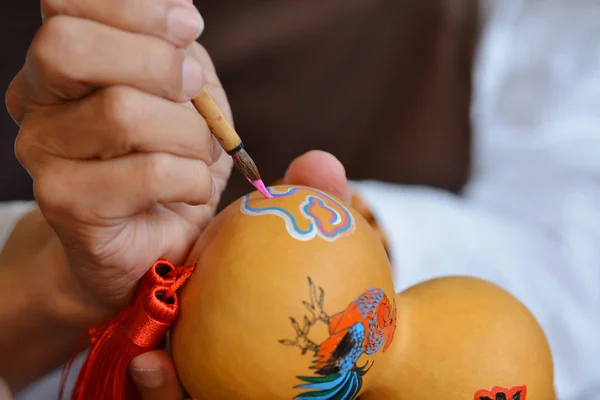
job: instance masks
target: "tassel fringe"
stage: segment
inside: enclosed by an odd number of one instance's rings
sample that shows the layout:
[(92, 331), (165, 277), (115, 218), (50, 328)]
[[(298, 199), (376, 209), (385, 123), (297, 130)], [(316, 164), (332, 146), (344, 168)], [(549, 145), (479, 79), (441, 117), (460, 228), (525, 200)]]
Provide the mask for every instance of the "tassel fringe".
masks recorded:
[[(139, 400), (140, 396), (128, 371), (129, 364), (133, 358), (146, 352), (164, 347), (165, 338), (170, 328), (179, 315), (179, 301), (176, 293), (191, 276), (195, 267), (191, 266), (177, 268), (167, 260), (158, 260), (143, 278), (131, 303), (109, 322), (93, 328), (88, 331), (91, 347), (77, 379), (72, 394), (71, 400)], [(63, 398), (67, 378), (74, 359), (82, 349), (75, 349), (63, 371), (59, 396), (59, 400)]]

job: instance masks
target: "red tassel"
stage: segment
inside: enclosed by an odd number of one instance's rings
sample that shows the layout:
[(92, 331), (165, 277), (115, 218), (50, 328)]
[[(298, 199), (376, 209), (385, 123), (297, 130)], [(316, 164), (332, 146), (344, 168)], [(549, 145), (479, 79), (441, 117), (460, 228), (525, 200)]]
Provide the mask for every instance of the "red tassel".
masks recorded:
[[(89, 340), (92, 345), (80, 372), (72, 393), (71, 400), (139, 400), (140, 396), (128, 370), (130, 361), (140, 354), (163, 347), (166, 335), (179, 313), (179, 302), (176, 292), (191, 276), (195, 267), (191, 266), (178, 268), (166, 260), (158, 260), (143, 278), (131, 303), (112, 320), (103, 325), (89, 330)], [(59, 399), (62, 399), (67, 376), (76, 352), (63, 370)]]

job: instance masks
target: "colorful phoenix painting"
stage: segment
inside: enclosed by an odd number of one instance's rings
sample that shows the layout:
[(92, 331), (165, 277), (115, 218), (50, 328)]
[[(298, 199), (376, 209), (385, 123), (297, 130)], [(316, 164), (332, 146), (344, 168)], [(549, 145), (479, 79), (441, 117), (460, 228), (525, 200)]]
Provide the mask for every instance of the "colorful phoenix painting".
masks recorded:
[[(367, 361), (362, 365), (358, 365), (359, 358), (364, 355), (371, 356), (383, 349), (383, 353), (388, 349), (393, 340), (396, 328), (396, 308), (381, 289), (371, 287), (352, 301), (345, 310), (330, 316), (323, 310), (325, 297), (323, 289), (314, 285), (312, 279), (308, 278), (310, 302), (302, 301), (310, 315), (305, 315), (302, 325), (295, 318), (290, 318), (296, 336), (294, 340), (286, 339), (280, 341), (283, 345), (299, 347), (303, 355), (309, 352), (313, 354), (313, 364), (309, 368), (315, 370), (314, 375), (296, 377), (303, 383), (294, 387), (302, 391), (294, 398), (301, 400), (351, 400), (357, 397), (363, 385), (363, 376), (369, 371), (373, 364), (369, 366)], [(313, 342), (309, 337), (311, 328), (319, 323), (324, 323), (328, 328), (329, 336), (320, 343)]]
[(491, 390), (480, 390), (475, 393), (474, 400), (526, 400), (526, 396), (527, 390), (526, 386), (518, 386), (508, 389), (499, 387), (495, 387)]

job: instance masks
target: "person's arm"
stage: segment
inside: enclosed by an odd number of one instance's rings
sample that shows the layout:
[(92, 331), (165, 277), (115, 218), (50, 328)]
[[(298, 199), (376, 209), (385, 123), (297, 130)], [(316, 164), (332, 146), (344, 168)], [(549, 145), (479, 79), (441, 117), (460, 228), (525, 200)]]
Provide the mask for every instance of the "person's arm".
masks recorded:
[(68, 270), (60, 265), (65, 262), (57, 236), (35, 207), (31, 210), (32, 204), (0, 204), (0, 236), (4, 245), (0, 257), (0, 377), (4, 378), (15, 392), (44, 375), (64, 362), (75, 344), (84, 333), (89, 320), (79, 315), (73, 304), (65, 294), (69, 292), (69, 278), (60, 272)]

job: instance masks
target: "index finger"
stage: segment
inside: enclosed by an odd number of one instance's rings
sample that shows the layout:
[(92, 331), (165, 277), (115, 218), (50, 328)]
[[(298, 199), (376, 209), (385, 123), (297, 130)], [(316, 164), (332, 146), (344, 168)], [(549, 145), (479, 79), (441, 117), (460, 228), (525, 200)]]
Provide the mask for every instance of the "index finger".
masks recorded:
[(65, 15), (90, 20), (122, 30), (134, 33), (145, 34), (158, 37), (177, 47), (183, 48), (199, 37), (204, 28), (204, 21), (191, 0), (49, 0), (42, 0), (41, 4), (43, 20), (47, 20), (58, 15)]

